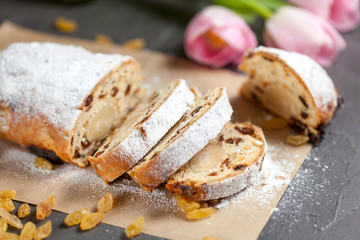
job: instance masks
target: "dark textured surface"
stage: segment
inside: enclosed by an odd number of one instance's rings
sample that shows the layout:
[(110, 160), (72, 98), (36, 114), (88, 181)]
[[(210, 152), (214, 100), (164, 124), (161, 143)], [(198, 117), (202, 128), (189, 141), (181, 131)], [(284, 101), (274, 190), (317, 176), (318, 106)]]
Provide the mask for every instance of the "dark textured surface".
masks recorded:
[[(260, 239), (359, 239), (360, 232), (360, 128), (360, 29), (344, 35), (349, 47), (340, 56), (335, 64), (328, 71), (346, 102), (326, 129), (327, 133), (323, 142), (317, 147), (313, 149), (280, 201), (276, 210), (260, 235)], [(53, 20), (58, 16), (68, 17), (77, 20), (79, 24), (79, 30), (73, 36), (91, 39), (98, 33), (104, 33), (110, 36), (117, 44), (132, 38), (139, 37), (144, 38), (148, 44), (148, 48), (184, 57), (183, 48), (183, 33), (187, 22), (193, 14), (203, 6), (204, 2), (192, 0), (175, 1), (167, 0), (130, 0), (126, 1), (116, 0), (96, 0), (77, 5), (64, 5), (54, 1), (6, 0), (0, 0), (0, 22), (7, 19), (25, 27), (50, 33), (61, 34), (53, 28)], [(50, 239), (125, 239), (122, 229), (105, 224), (86, 232), (80, 232), (77, 227), (68, 228), (63, 225), (65, 214), (56, 212), (51, 215), (54, 229)], [(136, 239), (159, 239), (143, 234)]]

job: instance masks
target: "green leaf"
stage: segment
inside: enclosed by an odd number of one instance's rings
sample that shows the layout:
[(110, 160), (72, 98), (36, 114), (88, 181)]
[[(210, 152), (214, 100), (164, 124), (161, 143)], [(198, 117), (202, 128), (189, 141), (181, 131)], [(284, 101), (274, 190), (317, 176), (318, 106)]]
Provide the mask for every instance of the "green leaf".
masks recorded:
[(281, 0), (258, 0), (256, 1), (260, 2), (270, 9), (275, 11), (280, 8), (284, 6), (290, 5), (285, 1)]

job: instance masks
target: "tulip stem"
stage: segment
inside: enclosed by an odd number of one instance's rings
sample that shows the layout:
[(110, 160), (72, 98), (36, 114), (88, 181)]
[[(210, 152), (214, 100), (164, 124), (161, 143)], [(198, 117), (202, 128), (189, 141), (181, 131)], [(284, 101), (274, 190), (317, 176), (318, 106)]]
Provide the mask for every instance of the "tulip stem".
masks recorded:
[(269, 19), (272, 15), (273, 13), (270, 8), (263, 4), (259, 1), (251, 0), (212, 0), (217, 4), (222, 5), (228, 7), (232, 9), (238, 10), (243, 9), (247, 9), (251, 10), (255, 12), (265, 19)]

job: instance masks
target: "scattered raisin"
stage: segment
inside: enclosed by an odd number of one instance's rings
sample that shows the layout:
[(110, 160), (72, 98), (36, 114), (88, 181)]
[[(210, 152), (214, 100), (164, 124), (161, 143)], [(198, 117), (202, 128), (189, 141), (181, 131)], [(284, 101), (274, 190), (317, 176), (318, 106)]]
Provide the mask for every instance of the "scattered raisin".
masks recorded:
[(1, 190), (0, 193), (0, 199), (6, 198), (10, 198), (11, 199), (15, 197), (16, 195), (16, 190)]
[(190, 220), (196, 220), (205, 218), (210, 216), (214, 214), (215, 213), (215, 209), (213, 207), (210, 207), (206, 208), (196, 209), (190, 212), (186, 213), (185, 217)]
[(115, 97), (116, 96), (118, 92), (118, 88), (115, 86), (111, 89), (110, 93), (112, 97)]
[(43, 201), (38, 204), (36, 211), (36, 219), (38, 220), (42, 220), (49, 216), (51, 213), (54, 206), (56, 202), (56, 197), (52, 195)]
[(6, 232), (8, 227), (7, 221), (2, 217), (0, 217), (0, 232)]
[(90, 213), (89, 209), (85, 208), (83, 208), (78, 210), (77, 210), (66, 216), (66, 217), (64, 221), (65, 224), (70, 227), (81, 223), (82, 220), (86, 214)]
[(54, 166), (49, 161), (44, 158), (40, 157), (35, 157), (34, 161), (37, 168), (39, 168), (45, 170), (53, 170), (54, 168)]
[(125, 233), (128, 238), (132, 238), (136, 236), (141, 233), (141, 232), (143, 228), (144, 221), (144, 217), (140, 216), (136, 218), (134, 222), (133, 222), (125, 229)]
[(97, 208), (99, 212), (107, 212), (111, 210), (113, 206), (113, 197), (111, 193), (107, 192), (99, 201), (97, 205)]
[(24, 226), (20, 234), (19, 239), (20, 240), (30, 240), (34, 239), (36, 231), (36, 227), (34, 223), (30, 222), (27, 222)]
[(299, 146), (304, 144), (308, 142), (309, 141), (309, 137), (308, 136), (300, 135), (289, 135), (286, 140), (286, 142), (290, 144), (291, 145), (295, 146)]
[(11, 199), (9, 198), (5, 198), (7, 199), (0, 199), (0, 207), (4, 208), (5, 209), (9, 212), (13, 211), (15, 208), (15, 207)]
[(7, 232), (0, 232), (0, 239), (3, 240), (18, 240), (19, 238), (20, 237), (16, 234)]
[(179, 198), (177, 201), (177, 204), (182, 211), (186, 213), (190, 212), (196, 209), (198, 209), (200, 208), (200, 204), (198, 202), (194, 201), (187, 201), (187, 200), (183, 198)]
[(19, 218), (24, 218), (30, 214), (31, 210), (30, 206), (26, 203), (23, 203), (18, 209), (17, 213)]
[(80, 226), (81, 230), (87, 230), (91, 229), (95, 227), (102, 221), (104, 217), (104, 213), (102, 212), (97, 212), (95, 213), (89, 213), (85, 215), (81, 221)]
[(85, 101), (85, 105), (84, 103), (85, 107), (87, 107), (92, 103), (93, 99), (92, 95), (89, 95)]
[(253, 135), (254, 133), (254, 129), (249, 127), (243, 127), (241, 128), (237, 126), (235, 126), (235, 130), (236, 130), (241, 133), (247, 135)]
[(20, 220), (17, 216), (10, 213), (5, 209), (1, 207), (0, 208), (0, 217), (1, 217), (6, 220), (8, 224), (16, 228), (21, 229), (22, 229), (23, 225)]
[(51, 234), (52, 230), (52, 225), (50, 220), (48, 221), (37, 229), (35, 235), (34, 239), (37, 240), (41, 240), (46, 238)]
[(241, 170), (247, 166), (240, 164), (235, 166), (232, 168), (236, 171), (237, 171)]

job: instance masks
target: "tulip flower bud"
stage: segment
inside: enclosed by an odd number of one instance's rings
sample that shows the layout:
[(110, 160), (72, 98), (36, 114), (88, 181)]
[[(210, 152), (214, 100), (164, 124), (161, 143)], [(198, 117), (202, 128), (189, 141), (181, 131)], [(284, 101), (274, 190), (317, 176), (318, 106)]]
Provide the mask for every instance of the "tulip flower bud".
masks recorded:
[(218, 6), (211, 6), (205, 8), (192, 19), (187, 27), (185, 34), (185, 51), (188, 57), (199, 63), (215, 67), (221, 67), (230, 63), (237, 64), (239, 63), (244, 52), (249, 48), (253, 48), (257, 46), (257, 41), (255, 35), (241, 16), (238, 15), (226, 8)]
[(264, 41), (266, 46), (284, 49), (285, 50), (298, 52), (307, 55), (312, 58), (324, 67), (330, 66), (337, 56), (339, 52), (343, 50), (347, 45), (341, 35), (327, 22), (323, 19), (304, 9), (287, 6), (279, 9), (271, 18), (266, 21), (264, 35)]

